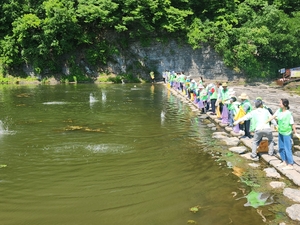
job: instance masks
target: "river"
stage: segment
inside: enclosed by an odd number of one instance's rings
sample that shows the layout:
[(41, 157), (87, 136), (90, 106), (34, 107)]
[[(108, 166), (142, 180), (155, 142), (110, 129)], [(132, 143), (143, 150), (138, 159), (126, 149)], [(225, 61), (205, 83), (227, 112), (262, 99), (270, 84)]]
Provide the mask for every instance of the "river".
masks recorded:
[[(2, 225), (67, 225), (96, 224), (113, 225), (117, 224), (128, 225), (142, 224), (144, 225), (181, 224), (193, 223), (209, 225), (236, 224), (264, 224), (255, 208), (243, 206), (247, 201), (240, 190), (250, 191), (249, 187), (239, 181), (238, 177), (232, 174), (232, 170), (212, 156), (212, 151), (222, 151), (223, 146), (211, 137), (212, 133), (190, 108), (170, 93), (165, 86), (158, 84), (71, 84), (69, 85), (32, 85), (17, 86), (1, 85), (0, 90), (0, 119), (2, 123), (0, 134), (0, 190), (1, 194), (0, 209), (0, 220)], [(196, 207), (199, 212), (190, 212), (191, 207)]]

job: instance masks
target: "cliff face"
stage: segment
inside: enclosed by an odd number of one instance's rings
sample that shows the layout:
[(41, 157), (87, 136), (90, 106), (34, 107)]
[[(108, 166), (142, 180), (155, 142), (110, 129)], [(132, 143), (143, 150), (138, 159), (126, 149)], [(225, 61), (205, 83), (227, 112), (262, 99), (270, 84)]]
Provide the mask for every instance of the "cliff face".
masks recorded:
[[(233, 80), (243, 76), (225, 66), (220, 56), (209, 46), (205, 45), (200, 49), (194, 50), (188, 45), (180, 45), (174, 41), (165, 44), (159, 43), (155, 43), (148, 47), (142, 47), (137, 43), (132, 44), (129, 50), (139, 63), (149, 69), (157, 72), (156, 76), (161, 75), (164, 70), (168, 70), (178, 72), (184, 71), (186, 75), (189, 75), (193, 78), (199, 78), (201, 75), (204, 79), (225, 80)], [(127, 59), (127, 63), (122, 64), (120, 68), (126, 68), (126, 66), (133, 63), (132, 58)], [(144, 74), (144, 76), (149, 76), (148, 74)]]
[[(205, 80), (235, 80), (244, 76), (225, 66), (220, 56), (209, 45), (203, 45), (202, 48), (194, 50), (188, 45), (180, 44), (175, 41), (171, 41), (167, 43), (153, 42), (150, 46), (144, 47), (138, 42), (133, 42), (126, 48), (120, 47), (119, 54), (113, 55), (106, 65), (100, 65), (96, 67), (91, 66), (86, 62), (82, 53), (77, 54), (77, 66), (81, 68), (87, 76), (97, 76), (101, 72), (110, 72), (115, 74), (126, 73), (131, 73), (136, 76), (146, 79), (150, 79), (149, 74), (151, 70), (155, 72), (156, 81), (162, 79), (162, 72), (168, 70), (178, 72), (184, 71), (186, 75), (199, 79), (201, 75)], [(70, 75), (70, 69), (68, 63), (67, 57), (65, 57), (65, 62), (63, 59), (62, 63), (61, 74)], [(32, 66), (26, 66), (23, 69), (29, 76), (34, 74)]]

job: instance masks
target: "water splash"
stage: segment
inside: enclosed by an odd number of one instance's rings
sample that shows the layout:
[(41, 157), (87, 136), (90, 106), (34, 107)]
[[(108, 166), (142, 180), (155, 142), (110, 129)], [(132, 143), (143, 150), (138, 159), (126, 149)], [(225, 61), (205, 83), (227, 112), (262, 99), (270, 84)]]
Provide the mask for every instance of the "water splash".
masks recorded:
[(8, 127), (4, 122), (0, 120), (0, 134), (6, 134), (10, 133), (8, 129)]
[(99, 101), (92, 95), (94, 94), (90, 93), (89, 100), (90, 103), (93, 103)]
[(90, 145), (85, 146), (86, 150), (88, 150), (94, 153), (109, 154), (123, 154), (133, 152), (125, 145), (113, 144), (109, 144), (110, 143), (106, 144)]

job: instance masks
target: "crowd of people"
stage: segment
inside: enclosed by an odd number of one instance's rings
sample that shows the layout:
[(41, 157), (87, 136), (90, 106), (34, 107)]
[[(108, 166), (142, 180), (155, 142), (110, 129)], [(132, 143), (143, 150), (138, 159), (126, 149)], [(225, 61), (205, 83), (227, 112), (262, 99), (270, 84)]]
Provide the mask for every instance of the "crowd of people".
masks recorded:
[(272, 156), (275, 155), (274, 148), (273, 132), (271, 125), (273, 125), (274, 129), (279, 132), (278, 139), (279, 152), (282, 163), (279, 165), (285, 170), (293, 169), (292, 136), (293, 132), (299, 138), (291, 111), (289, 111), (289, 101), (286, 99), (280, 99), (279, 107), (274, 114), (271, 109), (265, 105), (262, 98), (258, 96), (252, 103), (249, 99), (249, 97), (246, 93), (242, 93), (237, 97), (235, 92), (232, 88), (228, 88), (227, 82), (218, 82), (205, 84), (202, 77), (197, 81), (186, 75), (182, 72), (171, 72), (167, 70), (163, 72), (163, 80), (168, 87), (180, 92), (196, 104), (203, 114), (206, 113), (217, 117), (222, 123), (232, 127), (234, 132), (244, 134), (240, 138), (252, 139), (252, 145), (251, 158), (258, 159), (257, 149), (264, 136), (268, 142), (268, 154)]

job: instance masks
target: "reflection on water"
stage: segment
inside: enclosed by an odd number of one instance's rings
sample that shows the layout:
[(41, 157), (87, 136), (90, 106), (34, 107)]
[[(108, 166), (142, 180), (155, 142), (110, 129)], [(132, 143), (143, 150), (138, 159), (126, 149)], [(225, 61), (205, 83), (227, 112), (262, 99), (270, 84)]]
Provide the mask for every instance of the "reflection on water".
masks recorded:
[[(8, 166), (0, 169), (1, 212), (0, 217), (1, 224), (50, 224), (119, 224), (126, 225), (141, 224), (145, 225), (162, 224), (185, 224), (189, 221), (194, 221), (198, 224), (262, 224), (261, 218), (253, 208), (243, 206), (248, 201), (244, 198), (236, 199), (244, 196), (240, 189), (247, 189), (229, 169), (214, 160), (209, 153), (213, 149), (223, 149), (211, 137), (210, 133), (188, 106), (182, 103), (161, 85), (136, 85), (137, 90), (132, 90), (133, 85), (78, 85), (66, 85), (26, 87), (22, 86), (9, 89), (2, 88), (3, 109), (0, 113), (0, 119), (9, 116), (12, 122), (7, 129), (15, 131), (14, 135), (5, 135), (0, 138), (0, 163)], [(91, 108), (91, 92), (96, 100)], [(200, 210), (195, 213), (189, 210), (195, 206)], [(236, 192), (236, 198), (232, 197), (232, 192)], [(46, 106), (51, 103), (52, 107)]]
[(93, 103), (99, 101), (92, 95), (94, 94), (90, 93), (89, 100), (90, 103)]
[(106, 92), (102, 90), (102, 103), (105, 104), (106, 100)]
[(45, 102), (42, 104), (49, 105), (57, 105), (66, 104), (66, 102), (54, 101), (52, 102)]

